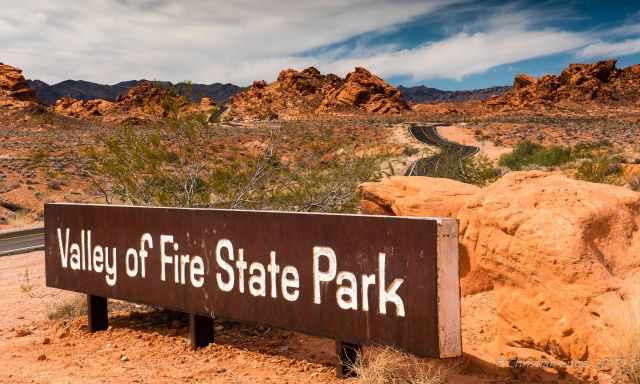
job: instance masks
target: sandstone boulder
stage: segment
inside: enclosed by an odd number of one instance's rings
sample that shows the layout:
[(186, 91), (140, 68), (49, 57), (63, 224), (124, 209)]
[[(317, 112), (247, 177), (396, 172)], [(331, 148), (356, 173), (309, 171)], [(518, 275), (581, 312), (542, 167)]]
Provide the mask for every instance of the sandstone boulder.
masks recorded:
[(596, 101), (601, 104), (632, 104), (640, 101), (640, 69), (638, 65), (622, 69), (616, 68), (616, 60), (611, 59), (589, 64), (571, 64), (561, 72), (560, 76), (546, 75), (536, 79), (530, 76), (521, 74), (515, 77), (512, 89), (504, 94), (490, 99), (484, 104), (489, 107), (509, 108), (513, 109), (528, 108), (547, 108), (556, 106), (560, 103), (582, 103)]
[(323, 88), (331, 83), (329, 75), (325, 76), (319, 73), (317, 69), (311, 67), (301, 71), (290, 69), (282, 70), (274, 83), (268, 84), (264, 81), (256, 81), (246, 90), (232, 97), (229, 101), (229, 109), (226, 114), (227, 118), (246, 120), (268, 120), (279, 119), (288, 120), (315, 113), (315, 106), (321, 101)]
[(392, 113), (397, 113), (409, 110), (410, 108), (400, 93), (398, 89), (388, 84), (380, 78), (372, 74), (364, 68), (356, 66), (355, 70), (347, 75), (343, 84), (339, 87), (327, 93), (324, 98), (319, 108), (319, 112), (328, 112), (346, 107), (359, 109), (364, 111), (383, 114)]
[(364, 211), (373, 214), (385, 214), (401, 216), (433, 216), (456, 217), (459, 211), (466, 203), (469, 197), (479, 192), (480, 188), (472, 185), (449, 179), (443, 179), (424, 177), (408, 177), (396, 176), (385, 179), (380, 182), (363, 183), (360, 188), (362, 198), (360, 204)]
[(514, 91), (518, 91), (522, 89), (530, 86), (536, 83), (537, 80), (533, 77), (525, 74), (520, 74), (515, 77), (513, 84), (513, 89)]
[(380, 114), (395, 113), (410, 110), (399, 91), (365, 69), (358, 68), (343, 79), (334, 74), (322, 75), (314, 66), (301, 71), (290, 69), (282, 70), (274, 83), (268, 84), (263, 81), (255, 82), (245, 91), (232, 97), (229, 102), (229, 109), (225, 117), (232, 119), (253, 120), (265, 120), (276, 119), (289, 120), (302, 118), (314, 115), (341, 112), (363, 112)]
[(625, 188), (574, 180), (559, 174), (531, 171), (511, 173), (483, 189), (443, 179), (408, 177), (398, 177), (378, 183), (368, 183), (361, 186), (363, 212), (422, 216), (445, 215), (459, 218), (460, 226), (461, 282), (464, 297), (490, 290), (496, 293), (497, 345), (501, 348), (524, 348), (553, 356), (564, 361), (585, 361), (595, 366), (612, 353), (613, 340), (626, 328), (628, 319), (621, 315), (630, 301), (638, 296), (640, 277), (640, 194)]
[(54, 112), (66, 116), (80, 118), (85, 118), (103, 116), (113, 110), (114, 106), (114, 103), (104, 100), (99, 99), (93, 100), (79, 100), (67, 96), (57, 100), (53, 108)]
[(117, 98), (115, 102), (100, 99), (88, 100), (79, 100), (69, 97), (64, 97), (57, 101), (53, 109), (56, 113), (67, 116), (79, 118), (100, 118), (107, 123), (138, 122), (148, 122), (157, 120), (168, 116), (171, 111), (175, 110), (178, 114), (197, 113), (208, 113), (216, 106), (215, 102), (207, 97), (203, 98), (199, 104), (191, 103), (184, 97), (178, 95), (169, 89), (156, 85), (150, 82), (144, 82), (132, 88), (125, 94)]
[(31, 90), (22, 74), (21, 70), (6, 64), (0, 63), (0, 106), (19, 108), (31, 106), (37, 104), (37, 99), (35, 93)]

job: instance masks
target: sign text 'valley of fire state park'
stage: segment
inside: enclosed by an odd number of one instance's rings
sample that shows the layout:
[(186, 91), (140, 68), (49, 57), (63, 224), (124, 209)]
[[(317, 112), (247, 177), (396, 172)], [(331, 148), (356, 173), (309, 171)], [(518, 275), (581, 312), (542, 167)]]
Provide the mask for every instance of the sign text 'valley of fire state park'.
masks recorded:
[(81, 292), (95, 297), (112, 298), (152, 305), (197, 315), (254, 323), (326, 337), (349, 343), (390, 345), (421, 356), (452, 357), (461, 355), (457, 222), (453, 219), (321, 214), (203, 209), (187, 209), (61, 204), (46, 204), (45, 209), (46, 286)]

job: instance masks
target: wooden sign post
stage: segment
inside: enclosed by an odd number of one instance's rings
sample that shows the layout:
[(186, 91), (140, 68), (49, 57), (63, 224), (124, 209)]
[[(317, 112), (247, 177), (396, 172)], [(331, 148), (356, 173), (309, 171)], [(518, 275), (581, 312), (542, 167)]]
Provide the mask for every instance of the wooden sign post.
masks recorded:
[[(158, 306), (190, 314), (190, 338), (193, 347), (201, 347), (213, 341), (213, 317), (254, 323), (336, 339), (340, 359), (353, 362), (361, 344), (389, 345), (420, 356), (443, 358), (461, 356), (457, 222), (452, 219), (320, 214), (202, 209), (185, 209), (63, 204), (45, 204), (46, 286), (88, 294), (89, 330), (96, 331), (107, 328), (107, 297)], [(338, 373), (349, 374), (343, 365)]]

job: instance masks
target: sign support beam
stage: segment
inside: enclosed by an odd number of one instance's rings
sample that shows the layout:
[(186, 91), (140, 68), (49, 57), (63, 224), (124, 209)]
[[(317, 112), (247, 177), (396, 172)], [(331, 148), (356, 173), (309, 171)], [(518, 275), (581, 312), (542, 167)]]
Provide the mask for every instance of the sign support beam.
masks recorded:
[(205, 347), (214, 342), (214, 322), (212, 318), (208, 316), (203, 316), (195, 314), (189, 314), (189, 335), (191, 348), (194, 349)]
[(87, 304), (88, 326), (90, 332), (94, 332), (98, 331), (107, 330), (108, 326), (108, 299), (104, 297), (92, 295), (87, 295)]

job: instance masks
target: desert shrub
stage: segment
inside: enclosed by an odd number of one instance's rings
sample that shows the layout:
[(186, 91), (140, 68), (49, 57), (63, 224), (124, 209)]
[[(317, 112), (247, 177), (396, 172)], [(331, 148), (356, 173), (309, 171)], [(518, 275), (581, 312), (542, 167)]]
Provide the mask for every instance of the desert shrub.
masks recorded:
[(49, 308), (47, 315), (49, 320), (58, 320), (68, 318), (78, 317), (87, 314), (87, 302), (85, 297), (81, 296), (77, 296), (72, 299), (60, 302), (56, 304)]
[(455, 370), (457, 366), (446, 363), (435, 361), (429, 361), (388, 348), (373, 348), (362, 351), (352, 368), (357, 375), (356, 383), (365, 384), (386, 384), (390, 383), (399, 384), (438, 384), (445, 383), (447, 376)]
[(440, 153), (430, 158), (423, 159), (416, 167), (420, 167), (419, 174), (431, 177), (448, 178), (471, 184), (481, 185), (485, 185), (495, 180), (499, 176), (499, 172), (493, 167), (493, 162), (483, 155), (463, 158), (463, 149), (457, 146), (451, 146), (449, 147), (443, 147)]
[[(206, 118), (194, 116), (180, 116), (176, 113), (161, 123), (150, 127), (123, 126), (112, 136), (104, 139), (104, 146), (90, 151), (90, 173), (96, 187), (103, 195), (108, 203), (115, 199), (126, 204), (189, 207), (205, 207), (340, 212), (355, 212), (357, 207), (357, 185), (362, 182), (374, 180), (380, 177), (381, 162), (390, 156), (385, 154), (356, 154), (355, 145), (337, 136), (331, 126), (311, 126), (298, 123), (285, 123), (257, 126), (249, 133), (258, 137), (259, 149), (253, 152), (237, 144), (243, 136), (242, 127), (227, 131), (221, 125), (209, 125)], [(221, 149), (215, 142), (228, 143)]]
[(576, 178), (587, 181), (599, 183), (618, 184), (622, 184), (622, 169), (615, 158), (607, 154), (603, 154), (593, 159), (588, 159), (581, 162), (576, 171)]
[(611, 153), (613, 150), (612, 144), (607, 141), (600, 141), (594, 142), (580, 143), (574, 146), (573, 150), (575, 158), (582, 159), (594, 159), (606, 153)]
[(486, 185), (496, 180), (500, 176), (500, 172), (494, 167), (494, 163), (485, 155), (479, 155), (473, 157), (467, 158), (462, 161), (462, 173), (464, 176), (464, 180), (469, 183), (482, 186)]
[(513, 170), (520, 170), (528, 166), (542, 166), (547, 167), (558, 166), (572, 161), (574, 157), (570, 148), (564, 148), (559, 146), (545, 147), (539, 144), (524, 140), (517, 144), (513, 152), (502, 155), (499, 161), (499, 165), (507, 167)]
[[(142, 130), (130, 125), (124, 125), (113, 135), (104, 139), (102, 150), (88, 149), (89, 170), (92, 174), (110, 180), (111, 194), (119, 197), (122, 201), (136, 205), (155, 205), (192, 207), (206, 205), (208, 198), (206, 187), (205, 174), (208, 154), (195, 143), (202, 134), (202, 127), (207, 126), (204, 117), (178, 118), (174, 117), (161, 126), (156, 126), (149, 130)], [(108, 203), (111, 198), (104, 187), (97, 184)]]

